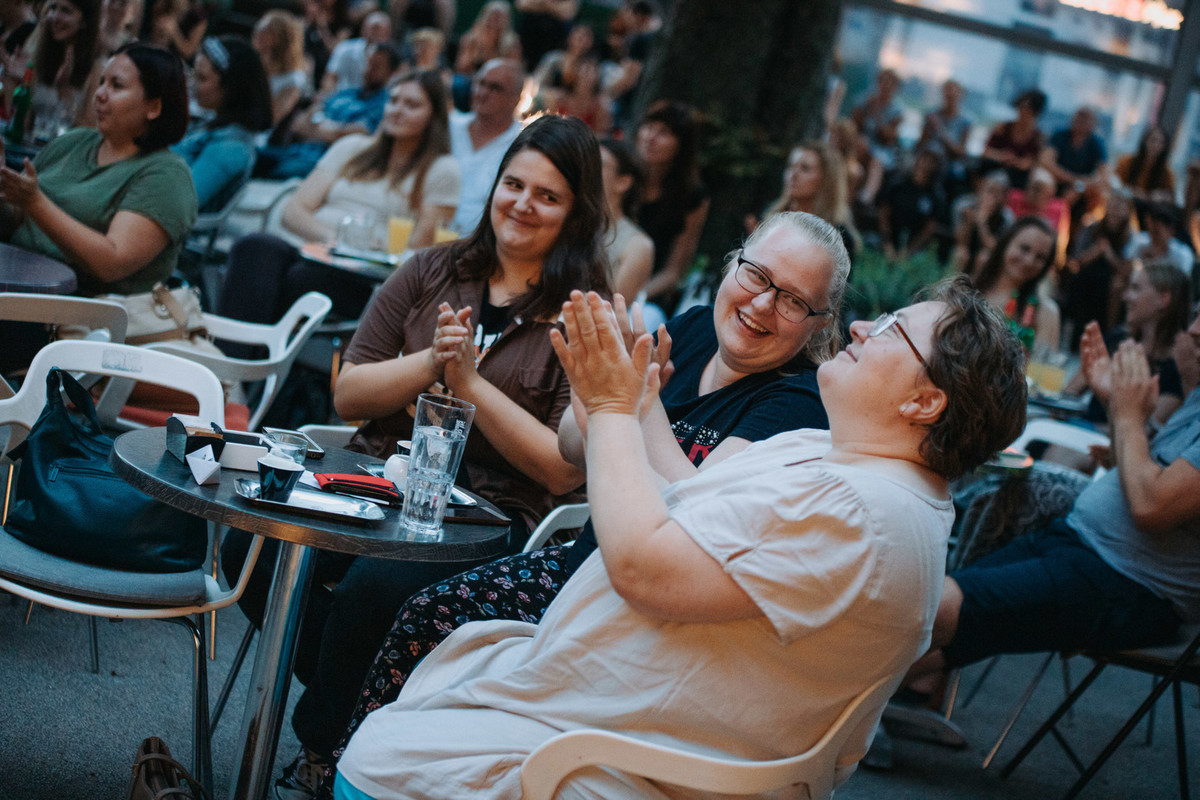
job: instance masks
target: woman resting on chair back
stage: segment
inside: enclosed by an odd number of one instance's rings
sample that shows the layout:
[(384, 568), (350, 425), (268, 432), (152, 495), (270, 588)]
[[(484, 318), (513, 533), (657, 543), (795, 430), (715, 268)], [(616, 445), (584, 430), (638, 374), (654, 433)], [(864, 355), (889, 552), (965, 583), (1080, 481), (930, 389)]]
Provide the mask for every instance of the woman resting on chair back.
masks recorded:
[(193, 125), (181, 142), (173, 148), (191, 167), (200, 212), (211, 213), (221, 210), (242, 185), (256, 159), (255, 133), (271, 128), (270, 93), (266, 75), (258, 55), (248, 43), (238, 37), (204, 38), (196, 56), (193, 79), (196, 104), (214, 114), (211, 120)]
[(373, 281), (306, 262), (293, 244), (307, 242), (333, 242), (339, 221), (349, 214), (365, 214), (379, 219), (381, 224), (390, 217), (407, 217), (415, 222), (407, 249), (417, 249), (433, 244), (436, 228), (453, 218), (461, 185), (456, 161), (450, 156), (446, 93), (439, 75), (433, 71), (408, 74), (393, 81), (382, 121), (375, 135), (348, 135), (334, 143), (288, 201), (282, 222), (293, 243), (267, 234), (253, 234), (237, 242), (230, 251), (227, 274), (218, 306), (223, 315), (247, 321), (269, 323), (277, 321), (296, 298), (313, 289), (331, 296), (336, 314), (351, 319), (359, 317), (375, 285)]
[[(754, 442), (787, 430), (828, 427), (816, 382), (816, 367), (837, 353), (838, 313), (851, 266), (839, 241), (827, 238), (832, 229), (808, 214), (786, 213), (769, 217), (730, 259), (713, 307), (697, 307), (669, 321), (660, 332), (663, 349), (672, 348), (674, 371), (646, 428), (664, 475), (687, 476), (703, 464), (716, 463)], [(596, 545), (588, 530), (571, 548), (555, 546), (494, 561), (433, 584), (407, 599), (363, 683), (354, 683), (368, 665), (341, 671), (338, 683), (323, 681), (325, 727), (353, 730), (368, 711), (393, 700), (416, 664), (456, 628), (468, 620), (509, 619), (536, 622), (572, 573)], [(559, 450), (581, 469), (584, 465), (583, 439), (573, 414), (566, 417), (559, 428)], [(792, 295), (776, 296), (760, 278), (766, 275)], [(616, 298), (617, 319), (626, 320), (622, 298)]]
[(79, 295), (145, 292), (172, 273), (181, 246), (197, 215), (196, 197), (187, 164), (166, 148), (183, 137), (188, 120), (186, 83), (183, 65), (178, 56), (156, 47), (133, 43), (122, 48), (107, 62), (92, 100), (97, 119), (96, 128), (76, 128), (48, 143), (21, 172), (0, 167), (0, 211), (9, 228), (9, 243), (67, 262), (77, 273)]
[[(601, 234), (607, 226), (595, 135), (579, 120), (547, 115), (525, 128), (504, 155), (484, 215), (474, 232), (462, 240), (422, 250), (387, 280), (371, 303), (345, 355), (333, 398), (340, 417), (368, 420), (352, 438), (349, 448), (384, 458), (396, 451), (396, 441), (411, 438), (413, 420), (407, 410), (422, 392), (440, 384), (477, 408), (457, 482), (500, 506), (512, 520), (511, 550), (519, 550), (532, 527), (557, 504), (578, 500), (584, 473), (559, 455), (556, 431), (569, 406), (570, 388), (548, 337), (571, 290), (607, 287)], [(298, 646), (297, 675), (312, 687), (299, 701), (293, 723), (300, 740), (313, 750), (331, 752), (345, 724), (327, 730), (317, 703), (325, 679), (342, 680), (344, 670), (358, 670), (351, 681), (357, 689), (400, 605), (417, 589), (461, 569), (464, 565), (406, 562), (361, 558), (352, 562), (323, 553), (317, 559), (314, 590)], [(247, 589), (246, 611), (257, 620), (270, 571), (265, 569), (262, 582)], [(319, 587), (337, 581), (332, 593)]]
[[(611, 314), (596, 295), (576, 294), (564, 310), (566, 337), (551, 335), (587, 417), (587, 487), (599, 546), (552, 604), (540, 624), (500, 621), (463, 626), (421, 664), (397, 701), (367, 716), (339, 763), (335, 796), (345, 798), (520, 797), (519, 767), (532, 750), (564, 730), (593, 726), (708, 754), (763, 760), (795, 754), (812, 747), (852, 698), (884, 677), (899, 677), (929, 640), (953, 512), (947, 481), (987, 459), (1021, 431), (1025, 406), (1024, 359), (1020, 346), (998, 315), (960, 278), (925, 301), (873, 322), (854, 322), (848, 349), (817, 369), (831, 430), (782, 433), (665, 487), (648, 452), (653, 448), (640, 423), (650, 415), (660, 378), (649, 337), (640, 337), (629, 356)], [(572, 777), (566, 796), (666, 798), (688, 794), (619, 773), (590, 768)], [(868, 727), (839, 754), (838, 764), (851, 765), (866, 750)]]

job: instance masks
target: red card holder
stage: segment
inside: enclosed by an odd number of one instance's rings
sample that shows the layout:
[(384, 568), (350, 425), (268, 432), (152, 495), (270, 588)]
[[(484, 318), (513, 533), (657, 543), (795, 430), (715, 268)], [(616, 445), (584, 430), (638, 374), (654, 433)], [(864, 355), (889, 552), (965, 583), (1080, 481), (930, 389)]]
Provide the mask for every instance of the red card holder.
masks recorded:
[(323, 473), (313, 475), (323, 491), (351, 495), (385, 503), (389, 506), (399, 508), (402, 504), (402, 497), (393, 483), (385, 478), (367, 475)]

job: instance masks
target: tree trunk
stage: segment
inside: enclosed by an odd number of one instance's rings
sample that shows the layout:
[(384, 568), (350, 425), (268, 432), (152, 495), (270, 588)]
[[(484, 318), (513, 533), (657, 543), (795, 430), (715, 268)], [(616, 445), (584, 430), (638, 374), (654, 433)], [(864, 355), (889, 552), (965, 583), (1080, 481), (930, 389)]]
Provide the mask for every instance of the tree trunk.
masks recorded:
[(707, 256), (710, 274), (718, 274), (724, 254), (745, 235), (744, 216), (758, 213), (780, 193), (782, 168), (792, 144), (823, 134), (823, 109), (841, 11), (842, 0), (678, 0), (665, 13), (664, 28), (638, 97), (637, 115), (656, 99), (671, 98), (692, 104), (707, 118), (708, 128), (702, 146), (702, 175), (713, 201), (699, 251)]

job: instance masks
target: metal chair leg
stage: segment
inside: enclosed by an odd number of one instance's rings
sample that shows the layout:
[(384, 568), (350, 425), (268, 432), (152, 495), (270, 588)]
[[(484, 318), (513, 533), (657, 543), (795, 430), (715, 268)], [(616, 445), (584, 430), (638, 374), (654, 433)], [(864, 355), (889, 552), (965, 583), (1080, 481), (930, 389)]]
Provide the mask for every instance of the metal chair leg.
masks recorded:
[(91, 672), (94, 674), (99, 674), (99, 657), (97, 617), (93, 616), (89, 616), (89, 629), (91, 652)]
[(1098, 662), (1083, 680), (1059, 706), (1026, 743), (1008, 764), (1003, 767), (1000, 773), (1001, 778), (1007, 778), (1020, 764), (1046, 735), (1052, 732), (1056, 732), (1056, 724), (1094, 681), (1108, 664), (1104, 662)]
[(228, 674), (220, 692), (216, 703), (211, 714), (211, 728), (215, 730), (218, 724), (227, 701), (244, 661), (256, 631), (253, 625), (248, 626), (236, 652)]
[(1172, 684), (1176, 739), (1177, 761), (1181, 800), (1190, 800), (1190, 794), (1187, 761), (1186, 736), (1183, 714), (1182, 687), (1180, 682), (1176, 681)]
[(1050, 664), (1057, 654), (1051, 651), (1044, 661), (1013, 710), (1008, 720), (994, 744), (982, 763), (982, 768), (987, 769), (1031, 698)]
[(195, 619), (188, 617), (165, 618), (164, 621), (176, 623), (184, 627), (191, 633), (193, 641), (193, 773), (211, 795), (213, 790), (212, 779), (211, 733), (209, 721), (208, 696), (207, 657), (204, 632), (204, 620), (198, 614)]

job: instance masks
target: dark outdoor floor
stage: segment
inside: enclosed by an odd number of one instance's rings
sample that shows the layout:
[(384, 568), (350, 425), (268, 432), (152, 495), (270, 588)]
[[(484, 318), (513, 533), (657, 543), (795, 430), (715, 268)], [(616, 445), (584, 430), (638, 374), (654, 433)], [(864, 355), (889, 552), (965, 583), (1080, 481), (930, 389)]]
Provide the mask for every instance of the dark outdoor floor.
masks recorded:
[[(132, 756), (143, 736), (163, 736), (181, 762), (190, 763), (190, 690), (187, 640), (181, 627), (150, 621), (99, 621), (101, 673), (89, 672), (87, 621), (84, 617), (36, 607), (28, 626), (24, 622), (27, 605), (0, 595), (0, 800), (124, 800)], [(1075, 778), (1072, 768), (1053, 742), (1048, 740), (1010, 780), (1001, 781), (996, 764), (985, 773), (979, 766), (1007, 713), (1042, 657), (1004, 657), (971, 705), (955, 715), (971, 740), (968, 749), (956, 750), (901, 739), (895, 742), (896, 768), (885, 773), (860, 769), (838, 793), (837, 800), (1003, 798), (1021, 800), (1059, 797)], [(1169, 800), (1178, 796), (1170, 706), (1165, 699), (1160, 708), (1153, 747), (1144, 746), (1144, 727), (1139, 729), (1082, 796), (1096, 800)], [(1095, 754), (1148, 688), (1148, 678), (1112, 670), (1095, 683), (1066, 730), (1085, 755)], [(234, 738), (248, 677), (243, 673), (230, 715), (221, 721), (214, 738), (216, 798), (226, 798), (235, 749)], [(1044, 680), (1001, 758), (1009, 757), (1063, 695), (1056, 665)], [(213, 701), (246, 623), (233, 608), (219, 614), (217, 662), (210, 662)], [(1200, 760), (1194, 757), (1200, 744), (1200, 714), (1194, 687), (1184, 692), (1193, 773), (1192, 792), (1200, 797)], [(290, 760), (297, 744), (285, 719), (279, 761)], [(1085, 673), (1088, 663), (1076, 658), (1071, 667), (1076, 680)], [(980, 668), (967, 670), (968, 686)], [(300, 688), (293, 683), (292, 702)]]

